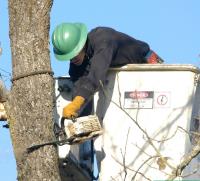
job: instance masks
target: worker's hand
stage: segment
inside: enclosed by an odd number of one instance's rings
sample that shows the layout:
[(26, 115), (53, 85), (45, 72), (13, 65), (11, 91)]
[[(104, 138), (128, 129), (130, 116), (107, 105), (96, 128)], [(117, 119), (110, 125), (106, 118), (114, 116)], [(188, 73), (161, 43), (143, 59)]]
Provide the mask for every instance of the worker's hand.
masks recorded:
[(65, 118), (69, 118), (67, 119), (71, 118), (76, 117), (78, 116), (77, 112), (78, 112), (79, 109), (80, 111), (81, 106), (84, 104), (85, 100), (84, 98), (80, 96), (76, 96), (71, 103), (64, 107), (63, 110), (63, 117)]

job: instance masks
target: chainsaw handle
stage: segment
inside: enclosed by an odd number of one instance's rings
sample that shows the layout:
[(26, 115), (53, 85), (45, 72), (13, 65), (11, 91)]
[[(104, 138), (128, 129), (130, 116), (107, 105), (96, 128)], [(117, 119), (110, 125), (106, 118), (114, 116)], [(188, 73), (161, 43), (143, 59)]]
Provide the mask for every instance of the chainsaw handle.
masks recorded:
[(64, 127), (64, 123), (65, 117), (61, 117), (60, 126), (61, 124), (61, 129), (64, 129), (65, 125)]
[[(68, 119), (64, 117), (61, 117), (61, 121), (60, 124), (62, 129), (64, 129), (65, 125), (64, 124), (65, 119)], [(76, 118), (74, 117), (71, 118), (71, 119), (73, 123), (76, 122)]]

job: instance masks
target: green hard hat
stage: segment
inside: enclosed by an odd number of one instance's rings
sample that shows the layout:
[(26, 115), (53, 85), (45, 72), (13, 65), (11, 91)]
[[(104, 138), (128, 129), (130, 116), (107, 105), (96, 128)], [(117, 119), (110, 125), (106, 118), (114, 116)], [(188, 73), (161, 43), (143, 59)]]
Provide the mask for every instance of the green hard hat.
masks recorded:
[(84, 46), (87, 39), (87, 28), (85, 24), (81, 23), (62, 23), (56, 27), (52, 35), (52, 42), (54, 47), (53, 49), (55, 57), (59, 60), (69, 60), (77, 56)]

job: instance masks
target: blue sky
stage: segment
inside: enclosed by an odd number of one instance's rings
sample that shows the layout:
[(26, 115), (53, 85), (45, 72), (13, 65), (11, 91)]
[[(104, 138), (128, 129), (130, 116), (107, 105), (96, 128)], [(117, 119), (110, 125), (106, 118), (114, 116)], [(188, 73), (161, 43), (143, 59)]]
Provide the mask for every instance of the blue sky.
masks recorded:
[[(63, 22), (83, 22), (87, 25), (89, 30), (97, 26), (109, 26), (128, 34), (138, 39), (145, 41), (164, 59), (166, 64), (192, 64), (199, 67), (200, 65), (200, 38), (199, 34), (200, 30), (200, 13), (199, 9), (200, 5), (200, 0), (153, 0), (149, 1), (145, 0), (125, 0), (121, 1), (117, 0), (109, 0), (93, 1), (91, 0), (77, 1), (55, 0), (51, 12), (51, 21), (50, 34), (51, 34), (56, 25)], [(3, 51), (2, 55), (0, 57), (0, 69), (1, 77), (4, 81), (7, 87), (10, 88), (11, 68), (11, 54), (9, 41), (8, 18), (8, 2), (5, 0), (0, 0), (0, 40)], [(2, 123), (0, 123), (0, 180), (11, 181), (16, 180), (16, 168), (8, 129), (2, 128)], [(60, 62), (55, 59), (52, 53), (52, 46), (50, 42), (51, 58), (51, 62), (52, 68), (56, 76), (66, 75), (68, 72), (68, 62)]]

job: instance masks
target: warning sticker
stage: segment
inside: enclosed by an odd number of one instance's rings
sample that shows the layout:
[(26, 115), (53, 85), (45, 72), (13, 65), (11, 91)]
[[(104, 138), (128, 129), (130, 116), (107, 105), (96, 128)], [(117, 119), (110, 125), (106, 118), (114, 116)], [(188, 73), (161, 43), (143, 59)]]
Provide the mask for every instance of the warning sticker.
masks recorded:
[(157, 108), (166, 108), (170, 107), (171, 101), (171, 93), (169, 92), (155, 92), (154, 107)]
[(124, 108), (127, 109), (151, 109), (153, 108), (153, 104), (154, 92), (152, 91), (131, 91), (133, 92), (129, 91), (131, 92), (125, 92), (124, 95)]

